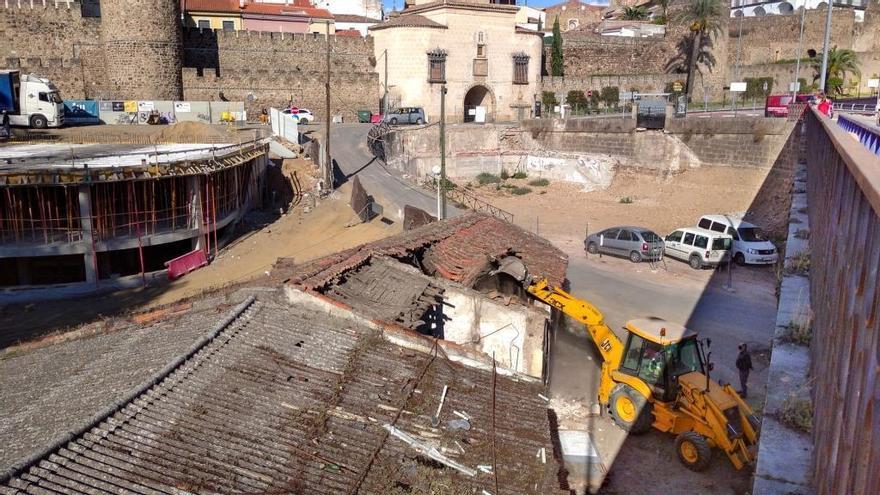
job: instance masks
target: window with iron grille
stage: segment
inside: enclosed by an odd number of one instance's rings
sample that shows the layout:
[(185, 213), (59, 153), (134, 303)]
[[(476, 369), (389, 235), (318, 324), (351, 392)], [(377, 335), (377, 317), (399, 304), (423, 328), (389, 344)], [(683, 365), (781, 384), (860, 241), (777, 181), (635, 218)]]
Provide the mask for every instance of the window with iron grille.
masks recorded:
[(445, 65), (447, 56), (447, 52), (442, 49), (437, 49), (427, 52), (429, 65), (429, 83), (446, 83), (445, 70)]
[(513, 84), (528, 84), (528, 66), (530, 57), (524, 53), (517, 53), (513, 55), (514, 69), (514, 77)]

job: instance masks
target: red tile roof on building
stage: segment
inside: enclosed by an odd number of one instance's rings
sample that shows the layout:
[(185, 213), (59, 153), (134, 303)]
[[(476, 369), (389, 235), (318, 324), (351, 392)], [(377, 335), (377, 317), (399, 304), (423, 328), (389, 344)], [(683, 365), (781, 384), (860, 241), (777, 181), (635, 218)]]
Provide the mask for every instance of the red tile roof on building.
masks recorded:
[(546, 277), (551, 283), (561, 286), (564, 280), (568, 261), (567, 257), (547, 240), (500, 219), (483, 214), (469, 213), (441, 222), (433, 223), (378, 241), (370, 243), (296, 266), (284, 259), (280, 260), (272, 271), (288, 277), (290, 282), (308, 289), (321, 288), (333, 282), (339, 275), (362, 265), (375, 255), (398, 257), (419, 253), (423, 255), (423, 262), (435, 275), (470, 286), (484, 273), (491, 259), (514, 254), (522, 259), (531, 274), (537, 277)]
[(444, 25), (420, 15), (412, 14), (395, 16), (386, 21), (376, 25), (370, 26), (369, 30), (375, 30), (399, 27), (415, 27), (428, 28), (447, 29), (447, 26)]
[(294, 16), (305, 16), (317, 18), (333, 18), (332, 14), (327, 10), (313, 7), (308, 0), (294, 0), (289, 4), (277, 4), (246, 2), (243, 7), (238, 0), (181, 0), (181, 8), (188, 12), (227, 12), (231, 13), (272, 15), (283, 16), (287, 15)]

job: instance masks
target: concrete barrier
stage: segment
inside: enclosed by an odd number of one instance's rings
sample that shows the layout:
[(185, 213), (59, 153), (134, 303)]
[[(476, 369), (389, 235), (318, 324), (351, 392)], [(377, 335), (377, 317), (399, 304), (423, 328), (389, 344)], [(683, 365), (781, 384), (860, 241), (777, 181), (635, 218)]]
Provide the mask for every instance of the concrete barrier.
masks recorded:
[(152, 100), (154, 101), (97, 101), (98, 109), (98, 116), (101, 123), (108, 124), (146, 124), (152, 111), (157, 111), (166, 123), (172, 123), (190, 121), (212, 124), (227, 122), (243, 122), (247, 120), (247, 115), (242, 102), (186, 101)]
[(298, 119), (290, 114), (284, 114), (281, 110), (274, 108), (270, 108), (270, 121), (273, 135), (281, 137), (290, 142), (300, 144), (298, 129)]

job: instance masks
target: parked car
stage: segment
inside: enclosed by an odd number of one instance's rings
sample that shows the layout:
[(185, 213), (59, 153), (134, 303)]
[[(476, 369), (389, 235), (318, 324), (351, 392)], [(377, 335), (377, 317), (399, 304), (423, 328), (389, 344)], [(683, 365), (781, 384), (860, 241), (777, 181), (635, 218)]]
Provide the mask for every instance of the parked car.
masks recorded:
[(293, 115), (297, 118), (299, 123), (306, 124), (314, 121), (314, 116), (309, 109), (301, 108), (288, 108), (284, 110), (281, 113)]
[[(766, 97), (765, 104), (765, 117), (787, 117), (789, 113), (789, 107), (792, 103), (792, 98), (791, 94), (786, 94), (784, 95), (770, 95)], [(811, 94), (797, 94), (795, 101), (798, 103), (810, 104), (815, 98), (815, 96)]]
[(774, 244), (770, 241), (759, 227), (743, 220), (741, 216), (735, 215), (703, 215), (698, 222), (698, 226), (702, 228), (731, 235), (733, 239), (733, 259), (738, 265), (751, 264), (775, 264), (778, 259), (778, 252)]
[(591, 254), (603, 253), (608, 254), (626, 256), (635, 264), (645, 259), (655, 260), (662, 257), (664, 245), (662, 238), (649, 229), (643, 227), (627, 226), (619, 226), (610, 228), (587, 236), (584, 242), (585, 250)]
[(386, 121), (392, 125), (405, 124), (422, 124), (426, 122), (424, 111), (421, 107), (403, 107), (388, 113), (385, 117)]
[(687, 262), (694, 269), (700, 269), (706, 266), (716, 266), (728, 261), (733, 240), (731, 235), (696, 227), (688, 227), (675, 230), (665, 237), (664, 255)]

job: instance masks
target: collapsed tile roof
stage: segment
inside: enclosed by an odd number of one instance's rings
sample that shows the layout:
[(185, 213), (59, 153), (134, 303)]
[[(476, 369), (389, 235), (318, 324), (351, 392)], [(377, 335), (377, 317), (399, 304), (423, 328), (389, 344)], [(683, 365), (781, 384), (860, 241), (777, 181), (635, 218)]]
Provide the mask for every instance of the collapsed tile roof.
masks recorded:
[[(216, 325), (205, 338), (127, 398), (0, 479), (0, 494), (87, 493), (145, 494), (216, 493), (400, 494), (412, 493), (476, 493), (509, 494), (558, 493), (558, 466), (554, 453), (546, 404), (537, 396), (544, 388), (534, 381), (520, 381), (452, 363), (434, 348), (428, 353), (409, 350), (386, 341), (381, 334), (358, 323), (287, 304), (279, 291), (255, 290), (241, 304), (216, 316)], [(438, 428), (430, 426), (443, 386), (449, 387)], [(452, 429), (455, 410), (470, 417), (469, 429)], [(409, 435), (424, 450), (418, 451), (385, 425)], [(495, 464), (492, 475), (475, 468)]]
[(367, 263), (372, 256), (381, 255), (401, 258), (421, 255), (421, 263), (428, 272), (470, 287), (489, 269), (490, 261), (513, 253), (523, 260), (531, 274), (547, 278), (552, 284), (563, 285), (568, 258), (547, 240), (493, 216), (477, 213), (469, 213), (441, 222), (433, 223), (384, 239), (366, 244), (300, 265), (295, 265), (293, 260), (281, 258), (272, 271), (287, 277), (291, 283), (310, 289), (324, 288), (335, 281), (341, 274)]

